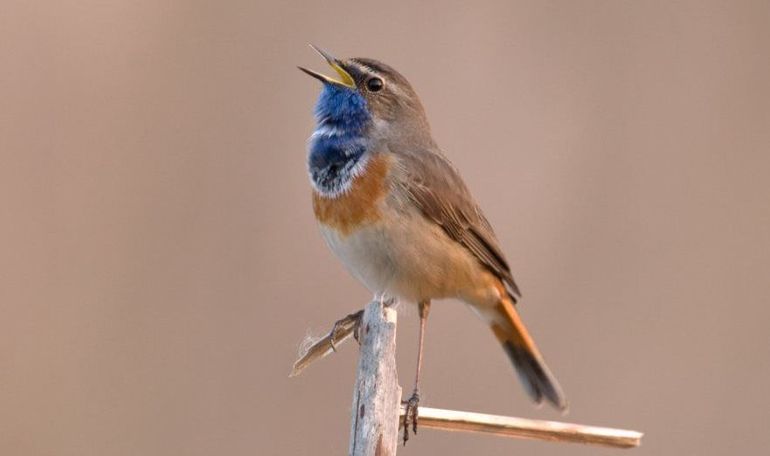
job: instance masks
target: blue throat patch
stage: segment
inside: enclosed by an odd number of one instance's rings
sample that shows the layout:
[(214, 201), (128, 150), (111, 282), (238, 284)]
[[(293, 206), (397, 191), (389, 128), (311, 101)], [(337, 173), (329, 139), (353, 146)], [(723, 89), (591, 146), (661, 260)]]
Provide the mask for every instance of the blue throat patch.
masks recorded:
[(316, 189), (322, 194), (329, 196), (336, 196), (346, 190), (355, 174), (361, 168), (368, 145), (366, 131), (371, 121), (365, 100), (357, 90), (325, 83), (315, 108), (317, 127), (310, 139), (308, 165), (311, 179)]

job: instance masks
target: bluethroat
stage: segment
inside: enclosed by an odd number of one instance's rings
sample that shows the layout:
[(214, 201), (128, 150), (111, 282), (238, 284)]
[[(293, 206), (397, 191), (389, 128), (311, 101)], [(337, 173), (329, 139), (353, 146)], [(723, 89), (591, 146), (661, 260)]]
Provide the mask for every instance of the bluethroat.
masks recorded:
[(456, 298), (468, 304), (489, 326), (513, 364), (527, 393), (537, 404), (546, 400), (560, 410), (567, 410), (566, 398), (521, 319), (515, 306), (520, 293), (492, 227), (473, 198), (457, 170), (444, 155), (432, 137), (425, 111), (415, 91), (406, 79), (390, 66), (369, 58), (338, 59), (314, 47), (337, 74), (334, 78), (300, 67), (302, 71), (323, 82), (322, 91), (315, 107), (316, 128), (309, 140), (308, 168), (312, 187), (312, 205), (322, 235), (330, 248), (342, 261), (350, 273), (378, 297), (385, 296), (418, 305), (420, 321), (418, 354), (414, 391), (407, 404), (406, 429), (410, 420), (416, 432), (419, 385), (425, 327), (432, 299)]

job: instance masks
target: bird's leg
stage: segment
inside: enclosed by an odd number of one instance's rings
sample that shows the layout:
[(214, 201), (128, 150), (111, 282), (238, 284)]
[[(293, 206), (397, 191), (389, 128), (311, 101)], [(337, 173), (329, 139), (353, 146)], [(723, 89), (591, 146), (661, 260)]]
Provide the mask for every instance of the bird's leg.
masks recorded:
[(408, 439), (410, 421), (411, 422), (412, 430), (416, 435), (418, 420), (419, 388), (420, 373), (422, 364), (425, 328), (430, 308), (430, 300), (419, 302), (419, 313), (420, 321), (419, 330), (418, 349), (417, 364), (413, 394), (405, 403), (406, 406), (404, 418), (404, 428), (403, 441), (405, 446)]

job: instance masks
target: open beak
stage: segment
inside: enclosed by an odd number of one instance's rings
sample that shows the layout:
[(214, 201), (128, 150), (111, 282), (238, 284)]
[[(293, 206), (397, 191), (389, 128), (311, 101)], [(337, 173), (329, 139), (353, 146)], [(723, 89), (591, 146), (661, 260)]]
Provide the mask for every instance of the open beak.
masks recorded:
[(350, 88), (355, 88), (355, 82), (351, 75), (342, 67), (337, 59), (321, 49), (311, 44), (310, 47), (322, 56), (326, 61), (336, 72), (339, 76), (339, 80), (330, 77), (322, 74), (302, 67), (297, 67), (302, 71), (311, 76), (325, 83), (334, 84)]

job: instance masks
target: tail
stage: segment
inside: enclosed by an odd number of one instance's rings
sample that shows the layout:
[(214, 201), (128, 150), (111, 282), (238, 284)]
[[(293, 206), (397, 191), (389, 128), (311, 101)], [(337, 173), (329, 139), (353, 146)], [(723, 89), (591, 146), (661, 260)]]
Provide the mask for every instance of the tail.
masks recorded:
[(494, 309), (494, 317), (491, 322), (491, 328), (511, 360), (527, 392), (536, 403), (540, 404), (545, 399), (562, 412), (566, 412), (568, 406), (566, 398), (558, 382), (545, 363), (543, 358), (523, 323), (512, 302), (506, 298), (501, 301)]

